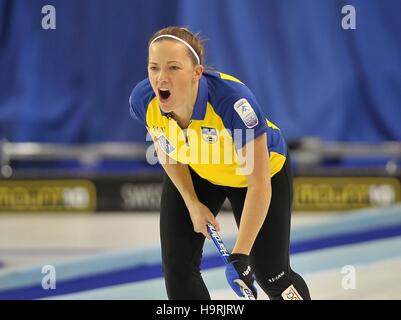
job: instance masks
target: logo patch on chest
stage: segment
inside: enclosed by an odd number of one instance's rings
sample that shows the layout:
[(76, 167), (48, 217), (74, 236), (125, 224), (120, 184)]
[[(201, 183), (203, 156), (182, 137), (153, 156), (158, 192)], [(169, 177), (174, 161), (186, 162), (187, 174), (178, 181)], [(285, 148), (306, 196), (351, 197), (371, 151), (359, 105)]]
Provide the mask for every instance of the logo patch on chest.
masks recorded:
[(218, 138), (218, 136), (216, 128), (204, 127), (202, 126), (201, 128), (202, 132), (202, 136), (203, 140), (209, 143), (213, 143), (217, 142)]
[(234, 103), (234, 108), (246, 126), (247, 128), (251, 128), (255, 127), (258, 123), (258, 119), (256, 114), (254, 110), (248, 101), (244, 98), (243, 98)]

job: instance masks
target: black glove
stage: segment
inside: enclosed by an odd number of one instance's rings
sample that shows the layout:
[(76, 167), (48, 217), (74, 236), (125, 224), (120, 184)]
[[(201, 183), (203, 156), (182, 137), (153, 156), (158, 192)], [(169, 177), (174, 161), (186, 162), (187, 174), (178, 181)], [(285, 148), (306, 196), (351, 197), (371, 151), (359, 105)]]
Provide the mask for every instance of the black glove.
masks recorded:
[(251, 269), (249, 261), (249, 256), (244, 254), (231, 254), (227, 261), (229, 262), (226, 266), (225, 272), (227, 280), (231, 287), (236, 293), (240, 297), (246, 296), (246, 290), (251, 291), (255, 299), (257, 298), (257, 290), (254, 284), (255, 278)]

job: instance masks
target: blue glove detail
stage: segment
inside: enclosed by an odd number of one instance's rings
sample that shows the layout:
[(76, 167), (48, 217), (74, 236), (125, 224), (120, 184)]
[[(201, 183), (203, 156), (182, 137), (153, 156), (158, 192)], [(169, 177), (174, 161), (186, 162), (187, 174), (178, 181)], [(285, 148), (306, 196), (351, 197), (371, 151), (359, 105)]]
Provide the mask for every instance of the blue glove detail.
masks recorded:
[(231, 254), (228, 260), (229, 262), (226, 266), (225, 272), (227, 280), (229, 284), (234, 291), (239, 297), (243, 297), (241, 287), (246, 287), (251, 290), (256, 300), (257, 297), (257, 290), (254, 284), (255, 278), (251, 269), (248, 256), (244, 254)]

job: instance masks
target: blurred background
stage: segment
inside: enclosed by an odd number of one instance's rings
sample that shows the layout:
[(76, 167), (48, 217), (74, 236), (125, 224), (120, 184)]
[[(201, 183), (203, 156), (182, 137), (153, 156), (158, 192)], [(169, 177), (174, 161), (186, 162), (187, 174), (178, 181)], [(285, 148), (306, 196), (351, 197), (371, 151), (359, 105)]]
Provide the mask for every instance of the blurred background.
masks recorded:
[[(313, 299), (401, 299), (401, 285), (395, 285), (401, 263), (401, 0), (256, 0), (252, 1), (238, 0), (147, 0), (0, 0), (0, 299), (72, 298), (115, 299), (165, 299), (159, 253), (158, 214), (162, 175), (162, 167), (146, 162), (148, 146), (145, 128), (130, 118), (128, 100), (134, 85), (147, 76), (147, 41), (157, 29), (172, 25), (186, 26), (205, 40), (207, 65), (241, 79), (254, 93), (269, 119), (280, 127), (289, 145), (294, 167), (293, 265), (309, 280)], [(205, 250), (204, 273), (214, 298), (229, 299), (235, 298), (227, 288), (221, 263), (213, 248), (207, 244)], [(221, 217), (223, 235), (229, 245), (233, 244), (236, 228), (230, 212), (230, 204), (226, 202)], [(44, 288), (42, 281), (48, 274), (42, 268), (47, 265), (55, 266), (58, 288)], [(355, 287), (347, 280), (355, 273), (357, 281)]]

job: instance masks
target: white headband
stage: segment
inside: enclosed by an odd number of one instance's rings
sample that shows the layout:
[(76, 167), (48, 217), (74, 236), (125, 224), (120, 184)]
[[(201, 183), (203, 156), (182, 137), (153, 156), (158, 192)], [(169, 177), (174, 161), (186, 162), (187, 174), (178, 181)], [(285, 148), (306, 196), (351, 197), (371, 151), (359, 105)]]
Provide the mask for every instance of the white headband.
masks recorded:
[(161, 38), (171, 38), (176, 40), (180, 42), (186, 46), (193, 54), (195, 56), (198, 63), (199, 64), (200, 64), (200, 60), (198, 55), (194, 49), (193, 50), (192, 46), (182, 39), (173, 35), (165, 34), (163, 35), (158, 36), (154, 39), (153, 39), (149, 46), (151, 45), (157, 40)]

